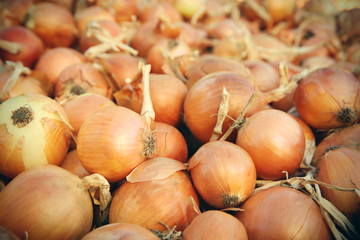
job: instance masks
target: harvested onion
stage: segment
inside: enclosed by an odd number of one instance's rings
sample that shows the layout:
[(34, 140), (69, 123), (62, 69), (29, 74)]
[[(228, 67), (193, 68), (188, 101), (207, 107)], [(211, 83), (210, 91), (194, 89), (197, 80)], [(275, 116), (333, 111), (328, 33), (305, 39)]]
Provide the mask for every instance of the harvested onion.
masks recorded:
[(62, 162), (59, 166), (69, 171), (82, 178), (83, 177), (90, 175), (90, 173), (86, 171), (86, 170), (82, 165), (81, 163), (76, 149), (69, 151)]
[(201, 239), (214, 240), (224, 239), (241, 240), (246, 240), (248, 239), (245, 227), (243, 225), (240, 221), (233, 216), (225, 212), (217, 210), (209, 210), (200, 214), (194, 218), (190, 225), (186, 227), (182, 234), (182, 239), (185, 240)]
[(144, 162), (134, 169), (127, 177), (127, 181), (122, 184), (115, 192), (110, 206), (109, 219), (109, 223), (134, 223), (146, 228), (161, 231), (167, 230), (164, 225), (170, 228), (176, 227), (176, 231), (181, 231), (186, 228), (198, 213), (199, 202), (196, 191), (186, 171), (186, 166), (182, 163), (173, 159), (161, 157), (157, 157)]
[(360, 100), (359, 96), (360, 90), (360, 81), (351, 73), (338, 68), (329, 67), (316, 70), (305, 77), (300, 82), (294, 93), (294, 103), (298, 113), (301, 118), (312, 127), (316, 129), (330, 129), (348, 126), (356, 122), (360, 115)]
[(241, 207), (244, 211), (237, 212), (235, 216), (243, 223), (247, 232), (249, 239), (283, 240), (294, 239), (331, 239), (330, 232), (322, 215), (320, 208), (311, 197), (297, 190), (287, 187), (270, 187), (251, 196)]
[(111, 197), (110, 192), (110, 185), (102, 176), (97, 174), (81, 179), (77, 176), (66, 170), (54, 165), (43, 165), (34, 167), (23, 172), (15, 177), (0, 193), (0, 225), (8, 228), (21, 239), (26, 239), (25, 234), (32, 239), (80, 239), (91, 230), (93, 219), (93, 204), (92, 199), (94, 191), (100, 191), (101, 210), (104, 210), (108, 204)]
[(45, 164), (50, 164), (59, 165), (64, 158), (68, 150), (70, 144), (71, 134), (67, 122), (67, 117), (62, 107), (52, 99), (46, 96), (35, 94), (21, 94), (7, 100), (0, 105), (0, 162), (0, 173), (8, 177), (13, 178), (21, 172), (33, 166)]

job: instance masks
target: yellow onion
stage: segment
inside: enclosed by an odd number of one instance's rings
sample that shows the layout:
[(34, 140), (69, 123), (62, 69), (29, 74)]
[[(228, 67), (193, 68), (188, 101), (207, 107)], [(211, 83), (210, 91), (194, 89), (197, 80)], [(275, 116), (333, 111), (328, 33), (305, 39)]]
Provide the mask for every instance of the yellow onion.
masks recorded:
[(156, 140), (156, 150), (154, 153), (153, 157), (159, 156), (171, 158), (179, 161), (185, 163), (188, 159), (188, 150), (187, 143), (185, 138), (179, 130), (173, 126), (165, 123), (159, 122), (155, 122), (155, 128), (153, 132), (154, 136)]
[(100, 207), (103, 211), (110, 199), (110, 184), (100, 175), (93, 175), (82, 179), (70, 172), (55, 165), (42, 165), (28, 169), (15, 177), (0, 193), (0, 224), (10, 230), (20, 238), (25, 240), (25, 232), (29, 239), (80, 239), (91, 230), (93, 219), (93, 205), (91, 191), (101, 191), (101, 195), (100, 199), (104, 205)]
[(138, 1), (134, 0), (99, 0), (95, 2), (97, 3), (96, 4), (111, 12), (114, 16), (117, 23), (131, 21), (133, 16), (137, 14), (138, 9), (137, 6)]
[(67, 124), (67, 117), (62, 107), (52, 99), (46, 96), (35, 94), (22, 94), (7, 100), (0, 105), (0, 159), (1, 163), (0, 172), (6, 176), (12, 178), (29, 167), (45, 164), (50, 164), (59, 165), (64, 158), (70, 145), (71, 133)]
[(69, 151), (62, 162), (59, 166), (69, 171), (82, 178), (83, 177), (90, 175), (90, 173), (86, 171), (86, 170), (82, 165), (81, 163), (76, 149)]
[[(318, 168), (316, 179), (323, 182), (340, 187), (349, 188), (358, 188), (360, 181), (359, 173), (360, 169), (360, 150), (344, 147), (335, 147), (324, 154), (321, 158), (317, 167)], [(360, 200), (358, 195), (354, 192), (348, 192), (330, 189), (327, 187), (320, 185), (322, 195), (331, 202), (350, 219), (357, 228), (360, 226)]]
[(351, 73), (339, 68), (328, 67), (316, 70), (305, 77), (300, 82), (294, 93), (294, 103), (299, 115), (307, 124), (316, 129), (329, 129), (343, 127), (350, 125), (356, 122), (360, 115), (360, 100), (359, 96), (360, 88), (360, 81)]
[(67, 67), (61, 72), (55, 85), (54, 94), (55, 98), (65, 98), (70, 97), (74, 95), (80, 95), (84, 93), (95, 93), (112, 99), (112, 90), (108, 84), (103, 74), (90, 63), (77, 63), (71, 65)]
[(186, 227), (182, 234), (182, 239), (185, 240), (201, 239), (214, 240), (224, 239), (241, 240), (246, 240), (248, 239), (245, 227), (243, 225), (240, 221), (233, 216), (228, 213), (218, 210), (207, 210), (194, 218), (190, 225)]
[(245, 227), (249, 239), (283, 240), (294, 239), (331, 239), (330, 231), (323, 217), (319, 206), (313, 201), (311, 197), (297, 190), (287, 187), (282, 187), (272, 187), (260, 191), (253, 195), (240, 206), (243, 211), (238, 211), (235, 215), (242, 223)]
[(116, 22), (114, 15), (108, 10), (100, 6), (92, 5), (94, 6), (89, 6), (76, 12), (75, 17), (75, 21), (77, 28), (80, 33), (85, 32), (89, 23), (93, 21), (103, 21), (103, 20)]
[[(151, 99), (155, 113), (155, 121), (166, 123), (173, 126), (179, 126), (182, 121), (182, 114), (184, 101), (188, 90), (185, 84), (179, 79), (177, 77), (166, 74), (161, 74), (151, 73), (149, 76), (149, 86)], [(143, 102), (143, 84), (136, 81), (128, 84), (114, 94), (117, 105), (123, 106), (131, 109), (138, 113), (141, 113)]]
[(149, 230), (145, 228), (135, 224), (125, 223), (114, 223), (110, 224), (103, 225), (93, 230), (84, 236), (81, 240), (124, 240), (138, 239), (145, 240), (160, 240), (157, 236)]
[(73, 15), (71, 11), (67, 8), (61, 5), (49, 2), (40, 2), (35, 4), (28, 10), (28, 16), (25, 23), (25, 26), (30, 29), (40, 37), (43, 41), (46, 46), (50, 48), (57, 47), (72, 47), (76, 41), (78, 37), (78, 31), (75, 24), (75, 20)]
[(89, 116), (83, 123), (77, 135), (77, 149), (80, 160), (85, 169), (91, 173), (99, 173), (105, 177), (108, 181), (113, 182), (124, 179), (133, 169), (153, 153), (154, 149), (154, 145), (152, 140), (147, 141), (146, 135), (147, 125), (145, 121), (138, 113), (126, 108), (118, 106), (108, 106), (100, 109)]
[(283, 178), (286, 176), (284, 172), (285, 171), (289, 174), (293, 173), (299, 168), (303, 158), (305, 149), (305, 136), (303, 131), (298, 122), (292, 118), (289, 114), (280, 110), (272, 109), (260, 111), (247, 118), (239, 130), (237, 135), (236, 144), (238, 145), (248, 152), (254, 162), (258, 177), (263, 179), (272, 180)]
[(75, 133), (77, 134), (82, 124), (87, 117), (94, 112), (99, 109), (103, 107), (111, 106), (115, 106), (115, 103), (108, 98), (104, 96), (98, 94), (92, 93), (86, 93), (72, 97), (65, 101), (62, 105), (69, 118), (69, 122), (73, 128)]
[(267, 11), (271, 17), (273, 22), (277, 23), (281, 21), (288, 21), (292, 19), (294, 15), (296, 8), (296, 0), (265, 0), (264, 4)]
[(250, 156), (246, 151), (235, 144), (225, 141), (211, 141), (201, 146), (195, 153), (189, 161), (189, 167), (192, 179), (195, 187), (205, 202), (214, 207), (221, 209), (237, 206), (247, 199), (254, 190), (256, 181), (256, 170), (253, 162)]
[(163, 231), (167, 230), (164, 224), (170, 228), (175, 227), (177, 231), (182, 231), (193, 219), (198, 213), (199, 202), (197, 194), (189, 176), (186, 171), (186, 166), (182, 163), (173, 159), (162, 157), (155, 157), (144, 162), (137, 167), (126, 177), (127, 181), (122, 184), (115, 192), (110, 206), (109, 219), (109, 223), (131, 223), (139, 225), (148, 229)]
[(352, 148), (359, 150), (360, 150), (360, 124), (355, 125), (343, 128), (336, 130), (330, 134), (320, 141), (321, 142), (317, 145), (313, 158), (312, 163), (315, 167), (316, 166), (321, 158), (325, 153), (328, 150), (332, 147), (336, 146), (340, 146)]

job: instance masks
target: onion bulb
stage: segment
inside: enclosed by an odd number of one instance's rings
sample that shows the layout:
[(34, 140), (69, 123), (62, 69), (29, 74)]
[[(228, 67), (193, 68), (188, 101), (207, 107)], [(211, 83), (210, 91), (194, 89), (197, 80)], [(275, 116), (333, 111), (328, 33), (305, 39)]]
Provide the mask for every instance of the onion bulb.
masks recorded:
[(49, 97), (37, 94), (21, 94), (7, 100), (0, 105), (0, 162), (0, 173), (8, 177), (13, 178), (21, 172), (33, 166), (45, 164), (50, 164), (59, 165), (65, 157), (69, 147), (71, 138), (71, 134), (66, 114), (61, 106)]
[(103, 20), (116, 22), (116, 20), (113, 14), (108, 10), (100, 6), (94, 5), (93, 6), (89, 6), (83, 9), (76, 12), (74, 16), (76, 25), (78, 30), (80, 33), (85, 32), (89, 23), (93, 21), (103, 21)]
[(176, 231), (182, 231), (194, 218), (198, 213), (199, 202), (196, 191), (186, 170), (186, 166), (182, 163), (173, 159), (162, 157), (157, 157), (148, 160), (142, 163), (137, 167), (126, 177), (127, 181), (122, 184), (114, 193), (110, 207), (109, 218), (109, 223), (131, 223), (139, 225), (148, 229), (163, 231), (167, 230), (164, 224), (170, 228), (176, 227)]
[[(359, 189), (360, 183), (359, 171), (360, 171), (360, 150), (343, 147), (335, 147), (332, 149), (327, 151), (321, 158), (317, 167), (318, 168), (316, 179), (322, 182), (340, 187), (349, 188), (354, 188)], [(358, 195), (354, 192), (347, 192), (334, 189), (329, 189), (328, 187), (320, 185), (321, 192), (324, 198), (328, 199), (335, 207), (341, 211), (358, 227), (360, 226), (360, 200)]]
[(129, 240), (133, 239), (150, 240), (159, 240), (159, 238), (153, 233), (149, 230), (140, 226), (135, 224), (125, 223), (114, 223), (110, 224), (107, 224), (99, 227), (86, 234), (81, 240), (104, 240), (102, 239), (111, 240)]
[(195, 153), (189, 161), (189, 168), (195, 187), (203, 199), (210, 205), (219, 209), (229, 208), (239, 205), (248, 198), (255, 188), (256, 176), (256, 170), (253, 162), (249, 154), (243, 149), (232, 143), (225, 141), (211, 141), (201, 146)]
[(85, 120), (81, 126), (77, 136), (77, 149), (80, 160), (85, 169), (91, 173), (99, 173), (105, 177), (109, 182), (115, 182), (124, 179), (133, 169), (147, 158), (147, 156), (152, 156), (155, 147), (153, 141), (146, 141), (145, 134), (147, 127), (145, 120), (137, 113), (129, 109), (118, 106), (108, 106), (100, 109), (93, 113)]
[(321, 158), (325, 153), (328, 150), (332, 147), (339, 146), (357, 149), (358, 150), (360, 150), (360, 124), (355, 125), (336, 130), (330, 134), (320, 141), (320, 142), (317, 146), (314, 154), (312, 162), (313, 166), (316, 166)]
[(316, 70), (312, 72), (302, 79), (295, 91), (294, 96), (294, 103), (299, 115), (307, 124), (316, 129), (330, 129), (348, 126), (356, 122), (360, 115), (360, 99), (359, 95), (360, 91), (360, 81), (351, 73), (339, 68), (328, 67)]
[(235, 215), (242, 223), (245, 227), (249, 239), (283, 240), (294, 239), (331, 239), (330, 232), (321, 212), (320, 208), (311, 197), (297, 190), (287, 187), (278, 186), (262, 190), (251, 196), (241, 207), (244, 211), (238, 211)]
[(59, 166), (69, 171), (82, 178), (83, 177), (90, 175), (90, 173), (86, 171), (86, 170), (82, 165), (81, 163), (76, 149), (69, 151), (62, 162)]
[(245, 227), (243, 225), (240, 221), (233, 216), (228, 213), (222, 211), (216, 210), (207, 210), (194, 218), (190, 225), (186, 227), (182, 234), (182, 239), (185, 240), (201, 239), (214, 240), (224, 239), (241, 240), (246, 240), (248, 239)]
[(239, 130), (235, 143), (248, 152), (254, 162), (258, 177), (267, 180), (276, 180), (285, 177), (284, 170), (290, 175), (298, 169), (303, 159), (305, 148), (305, 136), (303, 131), (298, 122), (287, 113), (276, 109), (270, 109), (266, 110), (260, 111), (247, 118)]
[(100, 191), (101, 210), (104, 210), (108, 204), (111, 197), (110, 192), (110, 184), (100, 175), (96, 174), (82, 179), (70, 172), (55, 165), (41, 165), (26, 170), (14, 178), (0, 193), (0, 224), (10, 230), (20, 238), (25, 240), (25, 232), (30, 239), (80, 239), (91, 230), (93, 219), (93, 206), (92, 197), (94, 197), (94, 192)]

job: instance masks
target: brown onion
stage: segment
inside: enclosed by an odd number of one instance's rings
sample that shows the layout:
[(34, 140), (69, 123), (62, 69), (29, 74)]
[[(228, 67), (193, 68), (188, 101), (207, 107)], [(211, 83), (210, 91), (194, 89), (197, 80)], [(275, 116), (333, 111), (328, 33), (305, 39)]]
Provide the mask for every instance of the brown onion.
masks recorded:
[[(5, 28), (0, 31), (0, 59), (4, 61), (8, 60), (14, 62), (21, 61), (25, 67), (32, 67), (42, 54), (45, 50), (44, 44), (40, 37), (38, 36), (32, 31), (22, 26), (13, 26), (11, 27)], [(12, 47), (13, 44), (18, 44), (18, 46)], [(4, 44), (3, 40), (6, 41)]]
[(246, 240), (248, 239), (245, 227), (243, 225), (240, 221), (233, 216), (225, 212), (217, 210), (208, 210), (195, 217), (194, 220), (185, 229), (182, 234), (182, 239), (185, 240), (199, 239), (216, 240), (223, 239), (242, 240)]
[(182, 15), (179, 12), (174, 6), (172, 3), (164, 1), (158, 1), (154, 2), (147, 2), (141, 3), (142, 5), (139, 4), (139, 9), (138, 16), (140, 21), (143, 22), (149, 21), (158, 19), (159, 16), (164, 17), (170, 21), (171, 22), (181, 22), (184, 20)]
[(90, 22), (103, 20), (116, 22), (114, 15), (108, 10), (103, 8), (99, 6), (93, 5), (95, 6), (90, 6), (77, 12), (74, 16), (77, 28), (80, 33), (85, 32), (87, 27)]
[(249, 239), (283, 240), (292, 239), (331, 239), (330, 232), (321, 212), (320, 208), (311, 197), (297, 190), (287, 187), (282, 187), (272, 187), (263, 190), (251, 196), (241, 207), (244, 211), (238, 211), (235, 215), (244, 225), (248, 235)]
[(72, 48), (57, 47), (53, 48), (47, 50), (43, 55), (41, 55), (35, 66), (35, 70), (45, 73), (51, 85), (55, 85), (61, 72), (68, 66), (72, 64), (78, 63), (82, 63), (86, 61), (84, 55)]
[(303, 159), (305, 148), (305, 136), (303, 131), (299, 124), (289, 114), (279, 110), (273, 109), (260, 111), (247, 118), (239, 130), (237, 135), (236, 144), (238, 145), (248, 152), (254, 162), (258, 177), (263, 179), (272, 180), (280, 179), (285, 177), (284, 170), (290, 175), (298, 169)]
[(296, 8), (296, 0), (265, 0), (264, 4), (267, 11), (271, 17), (273, 22), (276, 24), (282, 21), (288, 21), (292, 19), (294, 15)]
[(225, 141), (212, 141), (201, 146), (195, 153), (189, 161), (189, 167), (193, 182), (197, 190), (203, 199), (210, 205), (219, 209), (222, 209), (237, 206), (247, 199), (253, 191), (255, 187), (256, 177), (256, 170), (253, 162), (249, 154), (243, 149), (232, 143)]
[(328, 150), (333, 147), (338, 146), (346, 147), (355, 149), (360, 150), (360, 124), (355, 125), (336, 130), (330, 134), (320, 141), (321, 142), (317, 145), (313, 158), (312, 163), (315, 167), (317, 165), (321, 158), (325, 153)]
[(90, 173), (86, 171), (86, 170), (82, 165), (81, 163), (76, 149), (75, 149), (68, 152), (65, 157), (61, 164), (59, 165), (60, 167), (65, 169), (82, 178), (86, 176), (90, 175)]
[(153, 158), (158, 156), (171, 158), (185, 163), (188, 159), (188, 150), (187, 143), (183, 135), (178, 129), (171, 125), (165, 123), (159, 122), (155, 122), (155, 128), (153, 133), (156, 139), (156, 150), (154, 153)]
[(92, 93), (83, 93), (85, 94), (78, 95), (70, 98), (63, 103), (61, 103), (63, 107), (69, 118), (69, 122), (73, 128), (74, 132), (77, 134), (82, 124), (89, 115), (93, 113), (99, 109), (103, 107), (111, 106), (115, 106), (115, 103), (108, 98), (104, 96), (98, 94)]
[(88, 192), (92, 187), (94, 191), (100, 188), (102, 204), (101, 209), (103, 210), (109, 202), (111, 196), (109, 191), (110, 187), (109, 183), (100, 175), (94, 175), (90, 177), (81, 179), (77, 176), (66, 170), (54, 165), (44, 165), (34, 167), (23, 172), (14, 178), (0, 193), (0, 225), (8, 228), (21, 239), (25, 239), (26, 235), (32, 239), (80, 239), (91, 230), (93, 218), (93, 207), (92, 198)]
[(328, 67), (316, 70), (312, 72), (300, 81), (300, 82), (294, 93), (294, 103), (299, 114), (302, 119), (311, 126), (316, 129), (328, 129), (342, 127), (350, 125), (357, 121), (360, 115), (360, 100), (359, 96), (360, 90), (360, 83), (356, 77), (350, 73), (339, 68)]
[(133, 239), (133, 240), (137, 239), (146, 240), (159, 240), (159, 238), (153, 233), (149, 230), (145, 228), (135, 224), (125, 223), (114, 223), (110, 224), (103, 225), (93, 230), (84, 236), (81, 240), (104, 240), (102, 239), (111, 240), (129, 240)]
[(100, 109), (89, 116), (83, 123), (78, 133), (77, 140), (77, 149), (80, 160), (85, 169), (91, 173), (99, 173), (105, 177), (109, 182), (115, 182), (123, 179), (138, 165), (142, 162), (154, 151), (153, 146), (151, 141), (147, 142), (145, 138), (147, 127), (145, 120), (137, 113), (129, 109), (118, 106), (108, 106)]
[(186, 171), (186, 166), (179, 161), (168, 158), (161, 157), (157, 157), (144, 162), (134, 169), (127, 177), (127, 181), (122, 184), (114, 193), (110, 207), (109, 218), (109, 223), (134, 223), (146, 228), (161, 231), (167, 230), (164, 224), (170, 228), (176, 227), (176, 231), (181, 231), (186, 228), (197, 214), (196, 208), (200, 207), (196, 191)]
[(93, 93), (101, 95), (111, 99), (113, 98), (112, 94), (112, 90), (109, 85), (107, 81), (101, 71), (96, 68), (90, 63), (77, 63), (69, 66), (64, 69), (60, 74), (56, 83), (54, 91), (54, 96), (57, 98), (68, 98), (74, 95), (80, 95), (86, 93)]
[(245, 67), (249, 68), (250, 71), (253, 77), (254, 83), (260, 91), (265, 92), (276, 88), (279, 87), (280, 83), (280, 79), (278, 73), (279, 72), (275, 70), (270, 63), (260, 60), (247, 60), (243, 62)]
[(33, 0), (5, 0), (3, 1), (2, 2), (1, 11), (0, 13), (3, 27), (18, 26), (22, 24), (25, 18), (29, 8), (33, 5)]
[(96, 0), (96, 5), (100, 6), (105, 9), (107, 10), (114, 15), (116, 22), (120, 23), (129, 21), (137, 14), (138, 10), (137, 5), (138, 1), (136, 0)]
[(71, 11), (67, 8), (61, 5), (53, 3), (47, 2), (41, 2), (35, 4), (30, 8), (28, 13), (29, 17), (25, 23), (26, 27), (34, 31), (44, 42), (46, 46), (50, 48), (57, 47), (72, 47), (78, 37), (78, 31), (76, 27), (74, 17)]
[[(151, 99), (155, 113), (155, 121), (162, 122), (175, 126), (179, 126), (182, 121), (182, 113), (184, 101), (188, 90), (185, 84), (179, 78), (166, 74), (159, 74), (151, 73), (149, 77), (150, 93)], [(124, 86), (124, 87), (114, 94), (115, 100), (118, 105), (127, 107), (141, 114), (141, 112), (143, 101), (143, 87), (142, 83), (137, 83), (135, 82)]]
[(33, 166), (45, 164), (50, 164), (59, 165), (64, 158), (68, 150), (70, 142), (71, 136), (67, 123), (67, 117), (62, 107), (49, 97), (37, 94), (22, 94), (11, 98), (0, 104), (0, 159), (1, 163), (0, 173), (8, 177), (13, 178), (21, 172)]
[[(354, 188), (358, 189), (360, 182), (359, 172), (360, 170), (360, 150), (344, 147), (335, 147), (332, 149), (327, 151), (321, 158), (317, 167), (317, 173), (316, 180), (339, 187), (348, 188)], [(345, 214), (353, 223), (358, 228), (360, 225), (360, 200), (358, 195), (354, 192), (347, 192), (329, 188), (325, 186), (320, 185), (321, 192), (324, 197), (334, 204), (334, 206)]]

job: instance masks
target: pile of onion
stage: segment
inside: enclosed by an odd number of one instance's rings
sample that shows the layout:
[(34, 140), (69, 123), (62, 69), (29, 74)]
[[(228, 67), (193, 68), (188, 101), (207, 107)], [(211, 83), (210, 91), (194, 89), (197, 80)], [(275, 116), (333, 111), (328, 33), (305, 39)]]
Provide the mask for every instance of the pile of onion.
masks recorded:
[(21, 172), (33, 166), (45, 164), (50, 164), (59, 165), (65, 157), (69, 148), (71, 137), (71, 127), (68, 123), (67, 115), (62, 107), (52, 99), (46, 96), (37, 94), (22, 94), (11, 98), (0, 104), (0, 163), (0, 173), (8, 177), (13, 178)]
[(55, 165), (40, 165), (27, 170), (16, 176), (0, 193), (0, 224), (10, 230), (20, 238), (23, 239), (27, 236), (31, 239), (81, 239), (84, 235), (90, 231), (93, 223), (93, 206), (92, 197), (99, 205), (99, 201), (94, 197), (96, 191), (100, 191), (100, 195), (101, 209), (104, 210), (108, 204), (111, 197), (110, 192), (110, 185), (101, 175), (96, 174), (82, 179), (70, 172)]

